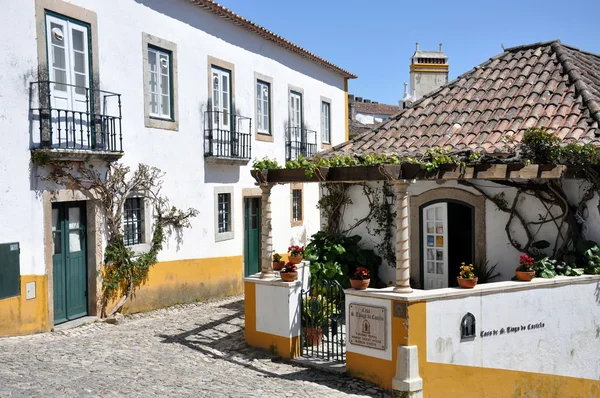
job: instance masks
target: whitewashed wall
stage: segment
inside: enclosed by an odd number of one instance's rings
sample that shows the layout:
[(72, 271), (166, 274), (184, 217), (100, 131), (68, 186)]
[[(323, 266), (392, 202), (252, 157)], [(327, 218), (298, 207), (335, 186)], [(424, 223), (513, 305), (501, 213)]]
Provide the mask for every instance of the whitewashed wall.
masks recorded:
[[(508, 240), (505, 227), (509, 217), (508, 213), (499, 210), (493, 202), (486, 200), (486, 243), (487, 259), (491, 265), (498, 264), (496, 270), (502, 274), (493, 281), (510, 280), (513, 276), (519, 260), (520, 252), (513, 247)], [(355, 186), (348, 192), (353, 204), (348, 206), (345, 212), (344, 221), (346, 228), (365, 216), (368, 212), (368, 200), (364, 195), (361, 187)], [(597, 195), (588, 203), (588, 213), (586, 214), (587, 238), (600, 242), (600, 216), (598, 212), (598, 197)], [(430, 190), (441, 188), (458, 188), (479, 195), (476, 190), (451, 181), (442, 183), (425, 181), (410, 184), (409, 191), (411, 195), (418, 195)], [(529, 222), (538, 220), (540, 214), (545, 215), (546, 210), (535, 197), (521, 196), (519, 207)], [(506, 200), (511, 204), (517, 189), (505, 187), (489, 181), (474, 181), (480, 186), (491, 196), (504, 192)], [(380, 237), (372, 236), (367, 233), (366, 225), (362, 224), (351, 233), (363, 236), (362, 242), (366, 248), (374, 248), (381, 241)], [(551, 225), (546, 225), (536, 233), (536, 240), (547, 240), (553, 244), (556, 237), (556, 228)], [(565, 188), (574, 203), (581, 195), (582, 181), (569, 181), (565, 183)], [(383, 282), (393, 281), (395, 277), (394, 267), (384, 263), (380, 269), (379, 276)], [(519, 222), (515, 220), (510, 224), (513, 235), (519, 242), (526, 242), (526, 237)], [(381, 190), (381, 184), (371, 183), (371, 187), (377, 187)], [(419, 241), (410, 243), (418, 245)], [(547, 250), (547, 254), (551, 254), (551, 250)], [(411, 215), (411, 217), (418, 217), (418, 215)]]
[(357, 113), (356, 112), (355, 119), (361, 123), (369, 125), (379, 123), (385, 120), (389, 119), (390, 115), (371, 114)]
[[(556, 287), (537, 286), (534, 290), (502, 291), (465, 297), (427, 302), (427, 361), (440, 363), (559, 375), (596, 380), (600, 379), (600, 346), (599, 342), (600, 328), (600, 285), (597, 279), (588, 277), (589, 281)], [(460, 341), (460, 324), (463, 317), (468, 311), (476, 317), (476, 338), (466, 341)]]
[[(281, 164), (285, 159), (284, 125), (288, 118), (288, 84), (304, 89), (304, 119), (306, 127), (320, 132), (320, 100), (322, 96), (331, 99), (332, 144), (341, 143), (345, 137), (344, 79), (332, 71), (303, 58), (182, 0), (165, 2), (157, 0), (129, 1), (106, 0), (94, 2), (74, 0), (73, 4), (96, 12), (98, 23), (99, 61), (101, 89), (122, 93), (124, 163), (133, 167), (142, 162), (161, 168), (166, 174), (163, 192), (178, 207), (194, 207), (201, 212), (192, 222), (192, 229), (184, 231), (183, 244), (178, 248), (173, 238), (158, 257), (161, 261), (179, 259), (242, 255), (243, 251), (243, 212), (242, 189), (255, 187), (250, 172), (251, 166), (208, 166), (203, 159), (203, 116), (208, 98), (208, 55), (235, 64), (235, 106), (239, 114), (252, 117), (254, 122), (254, 72), (272, 77), (274, 143), (252, 141), (252, 157), (276, 157)], [(5, 39), (1, 58), (0, 131), (4, 152), (0, 162), (0, 186), (3, 190), (0, 205), (0, 242), (20, 241), (21, 245), (21, 273), (26, 274), (44, 274), (42, 204), (35, 190), (43, 187), (30, 173), (30, 130), (28, 97), (29, 83), (37, 80), (37, 61), (34, 0), (4, 3), (0, 19), (0, 33)], [(145, 128), (144, 123), (144, 91), (142, 31), (177, 44), (179, 131)], [(316, 205), (318, 189), (317, 185), (306, 185), (305, 189), (304, 226), (290, 228), (290, 186), (275, 187), (273, 200), (274, 250), (285, 251), (290, 242), (299, 243), (319, 229), (319, 214)], [(233, 186), (234, 239), (215, 243), (214, 232), (214, 186)]]

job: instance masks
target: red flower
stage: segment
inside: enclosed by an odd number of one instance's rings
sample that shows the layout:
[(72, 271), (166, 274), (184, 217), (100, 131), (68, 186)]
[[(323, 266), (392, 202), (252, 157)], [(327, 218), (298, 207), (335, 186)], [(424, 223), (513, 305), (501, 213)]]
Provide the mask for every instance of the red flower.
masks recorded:
[(291, 245), (293, 246), (288, 247), (288, 253), (292, 255), (293, 256), (299, 256), (303, 254), (304, 248), (300, 246), (296, 245)]
[(290, 272), (294, 272), (298, 269), (297, 265), (290, 262), (288, 262), (285, 266), (280, 272), (286, 273)]

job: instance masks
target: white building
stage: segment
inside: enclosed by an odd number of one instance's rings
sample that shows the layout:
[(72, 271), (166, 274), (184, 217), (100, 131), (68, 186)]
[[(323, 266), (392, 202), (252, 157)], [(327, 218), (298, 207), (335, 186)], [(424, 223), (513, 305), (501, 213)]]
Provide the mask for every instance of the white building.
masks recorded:
[[(268, 156), (283, 162), (300, 154), (310, 154), (347, 140), (347, 84), (352, 74), (209, 0), (135, 1), (29, 0), (6, 3), (0, 16), (4, 55), (1, 59), (0, 129), (5, 152), (0, 161), (0, 225), (0, 336), (50, 330), (55, 324), (98, 312), (103, 237), (99, 206), (80, 192), (50, 185), (40, 177), (45, 171), (31, 162), (32, 153), (41, 148), (54, 159), (102, 162), (118, 161), (134, 168), (140, 163), (156, 166), (166, 173), (163, 192), (178, 207), (193, 207), (200, 211), (180, 243), (171, 238), (127, 311), (138, 311), (211, 296), (240, 293), (243, 276), (258, 272), (260, 247), (260, 192), (250, 174), (251, 160)], [(319, 229), (318, 186), (280, 186), (273, 189), (274, 250), (285, 253), (290, 243), (301, 243)], [(151, 221), (143, 198), (132, 198), (126, 205), (126, 239), (137, 251), (148, 247)]]

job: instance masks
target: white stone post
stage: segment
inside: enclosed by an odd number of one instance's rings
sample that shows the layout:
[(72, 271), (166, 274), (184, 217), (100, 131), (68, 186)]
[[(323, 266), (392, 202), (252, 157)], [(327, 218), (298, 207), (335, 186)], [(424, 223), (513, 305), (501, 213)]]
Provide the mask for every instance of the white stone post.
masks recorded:
[(407, 189), (410, 184), (403, 182), (395, 182), (394, 186), (396, 198), (396, 245), (395, 249), (396, 259), (396, 279), (394, 292), (403, 293), (411, 293), (412, 289), (410, 286), (410, 253), (409, 230), (410, 221), (409, 206), (409, 195)]
[(262, 192), (261, 201), (261, 273), (260, 277), (263, 279), (275, 279), (275, 274), (272, 267), (273, 244), (272, 246), (272, 225), (271, 202), (271, 195), (272, 185), (268, 184), (261, 184), (260, 188)]
[(418, 354), (417, 346), (397, 346), (397, 355), (396, 374), (392, 381), (393, 397), (422, 398), (423, 396), (422, 390), (423, 386), (422, 378), (419, 377)]

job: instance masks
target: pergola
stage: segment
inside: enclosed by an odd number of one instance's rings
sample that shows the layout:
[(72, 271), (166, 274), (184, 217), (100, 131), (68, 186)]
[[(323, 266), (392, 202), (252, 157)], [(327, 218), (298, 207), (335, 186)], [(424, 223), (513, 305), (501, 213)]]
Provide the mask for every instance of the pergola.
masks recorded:
[(271, 190), (274, 185), (293, 183), (339, 183), (386, 182), (393, 185), (395, 193), (396, 227), (395, 243), (396, 263), (396, 274), (394, 292), (401, 293), (411, 293), (410, 278), (410, 251), (409, 230), (410, 222), (409, 203), (410, 199), (408, 189), (410, 184), (418, 181), (487, 180), (540, 180), (583, 177), (581, 167), (568, 167), (564, 165), (528, 165), (521, 163), (495, 164), (478, 164), (470, 166), (462, 166), (455, 164), (442, 165), (434, 172), (427, 172), (421, 164), (394, 164), (384, 164), (376, 166), (358, 166), (327, 168), (317, 168), (310, 178), (306, 176), (305, 169), (252, 170), (252, 174), (262, 191), (261, 209), (262, 213), (261, 258), (261, 279), (275, 279), (275, 274), (272, 267), (272, 257), (273, 253), (271, 220)]

